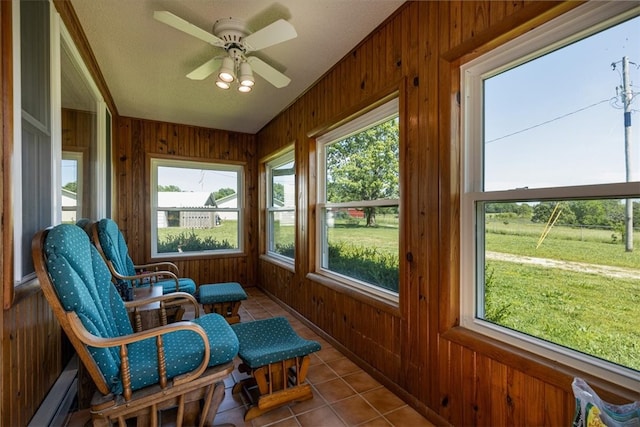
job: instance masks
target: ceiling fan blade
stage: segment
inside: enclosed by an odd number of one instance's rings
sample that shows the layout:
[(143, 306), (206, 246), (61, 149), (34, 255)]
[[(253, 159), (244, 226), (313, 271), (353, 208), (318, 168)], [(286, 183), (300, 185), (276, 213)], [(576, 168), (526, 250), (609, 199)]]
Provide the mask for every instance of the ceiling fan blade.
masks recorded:
[(219, 69), (221, 61), (221, 57), (215, 57), (210, 60), (206, 62), (189, 73), (186, 77), (193, 80), (202, 80), (206, 78), (214, 72)]
[(251, 66), (254, 72), (261, 76), (270, 83), (277, 88), (281, 88), (286, 86), (290, 83), (291, 79), (260, 59), (256, 57), (248, 57), (247, 60)]
[(220, 47), (224, 47), (224, 42), (213, 34), (196, 26), (185, 20), (167, 11), (154, 11), (153, 18), (174, 28), (197, 38), (215, 46)]
[(281, 19), (245, 37), (243, 41), (247, 52), (259, 50), (297, 37), (297, 33), (294, 27), (287, 20)]

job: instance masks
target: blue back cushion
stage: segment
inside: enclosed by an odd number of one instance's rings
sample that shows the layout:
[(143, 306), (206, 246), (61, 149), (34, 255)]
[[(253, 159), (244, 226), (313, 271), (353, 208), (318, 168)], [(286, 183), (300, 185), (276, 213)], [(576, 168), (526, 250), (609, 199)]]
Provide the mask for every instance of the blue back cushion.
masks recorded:
[(108, 218), (102, 218), (97, 224), (99, 241), (105, 255), (113, 264), (116, 271), (123, 276), (132, 276), (136, 274), (135, 268), (132, 260), (129, 255), (127, 245), (123, 235), (114, 221)]
[[(111, 281), (111, 274), (95, 247), (90, 242), (88, 236), (81, 228), (70, 224), (61, 224), (50, 230), (46, 238), (44, 250), (47, 260), (47, 266), (52, 282), (64, 309), (68, 311), (75, 311), (87, 330), (96, 336), (108, 338), (126, 335), (134, 333), (122, 300)], [(89, 347), (90, 352), (100, 368), (108, 383), (112, 384), (113, 391), (118, 392), (121, 388), (119, 376), (120, 360), (118, 348), (105, 349)]]

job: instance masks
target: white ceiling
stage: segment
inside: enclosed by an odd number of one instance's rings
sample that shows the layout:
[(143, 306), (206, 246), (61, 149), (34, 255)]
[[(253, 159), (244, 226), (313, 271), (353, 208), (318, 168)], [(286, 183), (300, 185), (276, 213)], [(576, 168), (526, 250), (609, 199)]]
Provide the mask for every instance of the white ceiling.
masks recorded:
[[(251, 133), (256, 133), (298, 97), (399, 7), (405, 0), (281, 0), (277, 2), (259, 0), (71, 0), (75, 9), (116, 105), (119, 115)], [(215, 88), (213, 75), (201, 81), (191, 80), (185, 77), (192, 70), (223, 51), (153, 19), (154, 10), (166, 10), (210, 32), (216, 19), (230, 17), (244, 20), (253, 32), (283, 17), (295, 27), (299, 37), (251, 54), (259, 57), (292, 79), (288, 87), (277, 89), (257, 75), (253, 92), (242, 94), (233, 89), (225, 91)]]

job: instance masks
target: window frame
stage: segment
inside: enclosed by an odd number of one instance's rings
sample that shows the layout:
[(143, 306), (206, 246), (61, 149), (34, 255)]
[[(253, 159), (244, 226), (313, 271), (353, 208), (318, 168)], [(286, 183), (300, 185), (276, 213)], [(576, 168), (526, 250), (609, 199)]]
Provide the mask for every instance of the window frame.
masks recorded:
[[(296, 185), (296, 171), (295, 152), (294, 147), (290, 147), (276, 157), (270, 160), (265, 162), (265, 174), (266, 178), (265, 185), (265, 244), (265, 252), (267, 256), (272, 257), (280, 261), (293, 266), (295, 262), (297, 226), (297, 197), (295, 197), (295, 203), (293, 208), (285, 207), (275, 207), (272, 200), (273, 196), (273, 170), (281, 166), (293, 161), (294, 175), (294, 188)], [(293, 212), (294, 220), (294, 258), (288, 257), (278, 253), (273, 250), (275, 244), (274, 238), (272, 215), (277, 212)]]
[[(315, 245), (315, 266), (314, 273), (342, 286), (378, 300), (397, 306), (399, 304), (402, 274), (399, 268), (398, 285), (398, 292), (395, 293), (375, 285), (330, 270), (324, 267), (328, 252), (327, 225), (325, 213), (328, 209), (374, 207), (387, 207), (396, 206), (400, 212), (402, 193), (402, 170), (401, 155), (402, 137), (401, 98), (400, 93), (396, 92), (371, 105), (369, 109), (363, 111), (336, 125), (326, 132), (316, 136), (315, 142), (317, 173), (316, 191), (317, 199), (315, 206), (315, 232), (317, 237)], [(334, 203), (326, 201), (326, 163), (325, 146), (366, 129), (385, 122), (396, 116), (399, 121), (399, 178), (400, 194), (398, 199), (385, 199)], [(401, 220), (403, 215), (399, 215), (398, 245), (400, 246), (402, 229)], [(401, 263), (400, 250), (398, 256)]]
[(483, 80), (561, 47), (582, 39), (640, 14), (640, 7), (626, 2), (609, 3), (589, 2), (505, 44), (500, 47), (461, 66), (461, 112), (462, 134), (461, 155), (460, 274), (460, 323), (461, 327), (541, 356), (587, 372), (627, 387), (636, 387), (640, 378), (640, 373), (600, 359), (477, 318), (484, 281), (484, 254), (478, 249), (483, 241), (483, 218), (476, 206), (478, 202), (541, 200), (562, 200), (604, 198), (627, 198), (638, 193), (638, 181), (632, 182), (524, 189), (515, 189), (483, 192), (482, 188), (483, 164), (482, 118)]
[[(151, 259), (182, 258), (196, 258), (205, 256), (237, 254), (243, 254), (245, 245), (243, 232), (244, 228), (244, 165), (240, 164), (207, 162), (200, 160), (171, 159), (159, 157), (151, 157), (149, 162), (150, 168), (150, 219), (149, 223), (150, 229), (150, 253)], [(159, 208), (158, 203), (158, 167), (171, 167), (189, 169), (217, 171), (232, 171), (237, 173), (237, 208), (216, 208), (211, 210), (237, 213), (237, 249), (222, 249), (180, 253), (159, 253), (157, 249), (158, 235), (157, 213)]]

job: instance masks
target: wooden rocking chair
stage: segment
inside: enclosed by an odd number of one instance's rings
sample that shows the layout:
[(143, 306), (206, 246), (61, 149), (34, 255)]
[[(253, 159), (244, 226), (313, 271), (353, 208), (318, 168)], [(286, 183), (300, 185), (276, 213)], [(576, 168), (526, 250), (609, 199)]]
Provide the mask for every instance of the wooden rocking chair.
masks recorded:
[[(134, 333), (125, 305), (112, 282), (109, 270), (84, 231), (75, 225), (63, 224), (37, 233), (33, 240), (32, 247), (35, 268), (44, 294), (61, 326), (69, 338), (86, 370), (98, 388), (91, 402), (91, 417), (94, 425), (111, 425), (115, 422), (122, 426), (134, 418), (138, 425), (158, 425), (160, 410), (175, 409), (175, 425), (211, 425), (224, 394), (223, 380), (233, 371), (233, 360), (239, 349), (238, 339), (222, 316), (211, 314), (200, 316), (190, 322), (178, 322)], [(164, 300), (176, 297), (194, 301), (188, 294), (177, 292), (155, 298)]]

